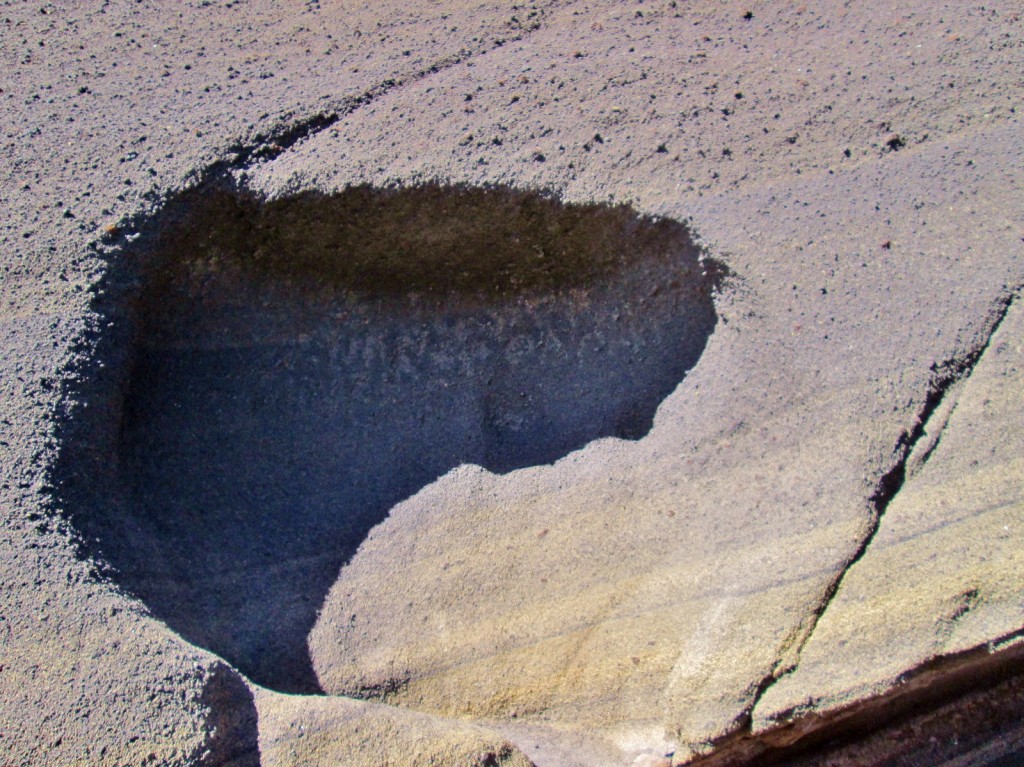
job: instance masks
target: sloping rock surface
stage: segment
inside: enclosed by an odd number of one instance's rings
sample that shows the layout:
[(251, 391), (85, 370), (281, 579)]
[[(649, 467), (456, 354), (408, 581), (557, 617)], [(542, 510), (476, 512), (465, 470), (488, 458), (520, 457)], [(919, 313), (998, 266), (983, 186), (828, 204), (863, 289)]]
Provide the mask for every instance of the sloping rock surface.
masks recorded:
[(0, 207), (0, 765), (151, 764), (679, 765), (695, 761), (825, 763), (824, 743), (843, 734), (846, 764), (1009, 764), (1019, 753), (1022, 511), (1021, 362), (1024, 243), (1021, 14), (1017, 4), (611, 2), (275, 3), (108, 3), (95, 7), (10, 2), (0, 8), (4, 158)]

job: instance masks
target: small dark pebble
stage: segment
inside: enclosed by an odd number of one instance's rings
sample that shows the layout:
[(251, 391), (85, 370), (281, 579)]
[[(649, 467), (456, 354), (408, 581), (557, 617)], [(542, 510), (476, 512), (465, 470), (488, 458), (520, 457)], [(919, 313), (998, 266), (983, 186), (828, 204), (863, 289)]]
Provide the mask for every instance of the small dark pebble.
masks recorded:
[(890, 150), (897, 151), (905, 146), (906, 142), (904, 138), (898, 134), (893, 133), (887, 138), (886, 143)]

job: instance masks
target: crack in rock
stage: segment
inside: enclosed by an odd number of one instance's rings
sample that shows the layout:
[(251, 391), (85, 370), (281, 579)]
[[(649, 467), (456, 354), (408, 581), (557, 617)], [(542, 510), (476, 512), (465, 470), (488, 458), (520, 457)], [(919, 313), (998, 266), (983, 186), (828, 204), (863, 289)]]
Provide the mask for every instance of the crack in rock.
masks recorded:
[[(956, 404), (954, 395), (964, 386), (988, 348), (1015, 300), (1019, 297), (1020, 287), (1007, 292), (995, 308), (982, 342), (967, 352), (931, 366), (933, 378), (911, 429), (900, 434), (892, 452), (893, 463), (880, 479), (868, 500), (872, 512), (869, 528), (859, 546), (828, 586), (815, 609), (780, 654), (779, 660), (768, 674), (753, 685), (749, 704), (736, 720), (736, 729), (719, 739), (709, 754), (688, 762), (705, 766), (746, 764), (777, 744), (771, 744), (771, 731), (756, 736), (752, 732), (753, 713), (760, 701), (777, 682), (797, 669), (801, 654), (851, 569), (864, 557), (880, 527), (887, 509), (908, 478), (921, 469), (935, 449)], [(937, 421), (930, 434), (928, 428), (934, 417)], [(809, 725), (800, 732), (815, 727)]]
[[(901, 434), (893, 451), (895, 461), (892, 467), (883, 475), (869, 501), (874, 511), (870, 527), (858, 548), (826, 591), (818, 609), (814, 613), (810, 626), (796, 653), (796, 661), (772, 681), (792, 672), (798, 664), (800, 652), (812, 635), (815, 627), (841, 586), (846, 575), (855, 564), (862, 559), (879, 529), (887, 508), (902, 488), (908, 476), (908, 466), (920, 441), (928, 434), (928, 425), (948, 395), (956, 386), (965, 383), (986, 351), (1012, 305), (1014, 294), (1008, 293), (997, 308), (982, 343), (962, 356), (956, 356), (940, 364), (933, 364), (931, 369), (935, 377), (926, 394), (924, 402), (910, 431)], [(945, 415), (925, 450), (915, 463), (915, 469), (922, 467), (935, 448), (951, 411)], [(762, 690), (762, 696), (767, 690), (770, 684)], [(752, 711), (760, 697), (753, 702)], [(955, 401), (949, 407), (955, 408)]]

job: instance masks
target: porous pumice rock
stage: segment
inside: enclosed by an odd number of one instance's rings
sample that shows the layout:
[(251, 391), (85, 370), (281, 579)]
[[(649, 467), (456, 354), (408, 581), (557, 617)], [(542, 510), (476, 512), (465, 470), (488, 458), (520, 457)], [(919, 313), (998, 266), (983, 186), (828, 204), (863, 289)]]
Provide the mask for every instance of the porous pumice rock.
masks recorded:
[[(997, 431), (1014, 421), (969, 393), (992, 353), (993, 316), (1024, 283), (1019, 2), (761, 2), (754, 4), (540, 0), (514, 9), (504, 2), (250, 3), (7, 4), (0, 18), (4, 153), (0, 206), (0, 759), (19, 765), (252, 762), (300, 731), (302, 712), (345, 733), (322, 747), (330, 760), (351, 764), (366, 746), (320, 692), (353, 693), (429, 714), (438, 745), (447, 726), (463, 734), (453, 752), (382, 739), (377, 757), (395, 761), (500, 757), (506, 739), (540, 767), (622, 767), (644, 757), (739, 759), (731, 744), (771, 737), (784, 750), (798, 728), (829, 724), (834, 701), (861, 710), (915, 684), (961, 696), (981, 660), (1004, 677), (1013, 671), (1016, 557), (985, 497), (1012, 498), (1017, 464), (957, 418), (962, 411)], [(302, 525), (241, 529), (230, 514), (204, 516), (203, 494), (250, 500), (303, 485), (307, 458), (324, 465), (338, 453), (320, 440), (271, 441), (284, 461), (263, 461), (258, 434), (238, 485), (173, 480), (175, 466), (209, 478), (226, 467), (217, 450), (147, 453), (147, 420), (197, 446), (205, 413), (224, 442), (248, 417), (242, 404), (289, 422), (289, 392), (316, 404), (300, 433), (311, 435), (325, 404), (317, 366), (340, 317), (324, 312), (306, 340), (295, 332), (324, 302), (258, 300), (289, 293), (288, 281), (253, 291), (215, 271), (210, 311), (157, 298), (148, 318), (180, 317), (167, 335), (133, 334), (113, 306), (123, 258), (150, 265), (147, 239), (174, 228), (174, 203), (215, 192), (260, 203), (423, 188), (515, 191), (567, 205), (629, 206), (639, 219), (684, 225), (734, 276), (714, 300), (718, 321), (693, 367), (653, 391), (647, 419), (562, 444), (532, 465), (497, 465), (465, 453), (373, 506), (343, 547), (315, 508)], [(907, 604), (883, 578), (865, 578), (882, 604), (907, 608), (906, 635), (865, 617), (892, 650), (879, 674), (845, 674), (845, 653), (815, 650), (817, 629), (839, 638), (859, 624), (827, 616), (833, 596), (847, 603), (877, 541), (920, 565), (922, 605)], [(1013, 678), (995, 679), (1003, 713), (969, 745), (950, 711), (929, 729), (876, 719), (873, 747), (846, 764), (891, 764), (916, 739), (919, 763), (973, 760), (1019, 722)], [(216, 380), (231, 344), (244, 364), (257, 362), (237, 340), (267, 324), (290, 331), (262, 358), (284, 364)], [(150, 461), (134, 491), (182, 515), (134, 515), (106, 482)], [(79, 384), (101, 368), (138, 383), (131, 397), (89, 397)], [(254, 698), (242, 675), (304, 693), (265, 708), (252, 731)], [(928, 533), (905, 521), (931, 518), (936, 494), (973, 512)], [(58, 479), (71, 454), (92, 500), (71, 507)], [(393, 440), (415, 467), (439, 457), (429, 441)], [(532, 421), (506, 395), (497, 399), (503, 428)], [(308, 232), (329, 241), (344, 215), (309, 221)], [(91, 454), (76, 426), (124, 449)], [(377, 401), (371, 407), (393, 425), (413, 409)], [(958, 404), (933, 451), (926, 437), (948, 412), (934, 401)], [(986, 760), (1014, 760), (1021, 739), (1007, 738)], [(564, 387), (565, 416), (595, 400)], [(393, 337), (372, 322), (353, 349)], [(464, 733), (464, 719), (495, 727), (501, 737)], [(917, 538), (887, 538), (888, 515)], [(239, 215), (233, 223), (248, 238), (260, 216)], [(778, 753), (802, 767), (831, 757)], [(607, 364), (610, 378), (628, 378), (635, 364)], [(141, 349), (136, 377), (117, 355)], [(992, 707), (972, 696), (978, 723)]]

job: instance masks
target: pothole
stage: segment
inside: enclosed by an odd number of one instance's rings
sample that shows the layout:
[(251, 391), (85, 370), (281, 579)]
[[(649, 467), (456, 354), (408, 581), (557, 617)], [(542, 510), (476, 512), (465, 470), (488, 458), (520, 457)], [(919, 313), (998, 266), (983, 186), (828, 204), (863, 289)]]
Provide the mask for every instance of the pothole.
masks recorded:
[(69, 396), (72, 414), (62, 429), (63, 449), (55, 477), (59, 500), (80, 537), (82, 554), (102, 563), (113, 580), (185, 638), (222, 656), (263, 686), (289, 692), (318, 692), (305, 641), (331, 584), (369, 532), (399, 502), (460, 464), (473, 463), (499, 473), (550, 462), (603, 436), (637, 440), (650, 430), (656, 409), (697, 361), (716, 322), (712, 294), (717, 276), (680, 222), (639, 217), (627, 207), (566, 205), (529, 191), (430, 187), (395, 190), (357, 188), (332, 196), (309, 194), (267, 203), (245, 193), (206, 190), (189, 194), (169, 207), (132, 246), (114, 258), (96, 309), (98, 340)]

